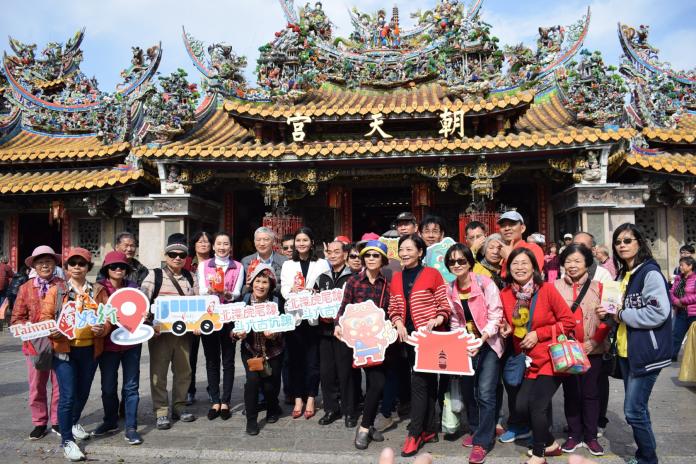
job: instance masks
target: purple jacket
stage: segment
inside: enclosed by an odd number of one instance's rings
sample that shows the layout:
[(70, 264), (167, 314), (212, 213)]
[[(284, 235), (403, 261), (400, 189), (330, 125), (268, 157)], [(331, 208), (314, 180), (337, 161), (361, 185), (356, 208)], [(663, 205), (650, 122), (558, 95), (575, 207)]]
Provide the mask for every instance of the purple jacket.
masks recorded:
[[(504, 351), (504, 342), (498, 333), (498, 323), (504, 317), (503, 308), (498, 288), (490, 278), (481, 275), (470, 273), (471, 281), (470, 295), (468, 299), (468, 305), (479, 333), (486, 332), (489, 336), (487, 342), (500, 358)], [(464, 311), (458, 294), (456, 280), (447, 285), (447, 296), (452, 308), (450, 323), (451, 329), (465, 328), (464, 317)]]
[(678, 299), (674, 294), (675, 289), (678, 287), (683, 277), (681, 274), (677, 275), (673, 284), (670, 290), (670, 299), (672, 303), (679, 303), (685, 307), (689, 317), (696, 316), (696, 273), (691, 273), (687, 278), (685, 288), (685, 295)]

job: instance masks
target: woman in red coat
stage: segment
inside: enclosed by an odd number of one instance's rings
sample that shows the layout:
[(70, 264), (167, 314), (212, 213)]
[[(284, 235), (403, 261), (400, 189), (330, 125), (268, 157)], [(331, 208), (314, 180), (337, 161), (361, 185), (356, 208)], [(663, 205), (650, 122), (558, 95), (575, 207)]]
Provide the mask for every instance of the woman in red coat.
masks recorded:
[[(447, 286), (438, 270), (421, 265), (427, 248), (421, 236), (415, 235), (402, 236), (399, 240), (399, 255), (403, 269), (392, 276), (389, 292), (390, 297), (388, 315), (398, 331), (399, 339), (403, 342), (411, 332), (418, 330), (431, 331), (437, 328), (444, 328), (451, 311), (447, 295)], [(411, 456), (417, 453), (418, 449), (425, 443), (437, 441), (436, 404), (437, 400), (438, 380), (437, 374), (411, 371), (411, 419), (408, 435), (402, 449), (402, 456)], [(415, 365), (415, 351), (411, 345), (407, 345), (410, 366)]]
[(572, 335), (575, 321), (569, 307), (553, 285), (544, 282), (533, 254), (525, 248), (517, 248), (511, 253), (507, 262), (507, 281), (509, 285), (501, 292), (501, 298), (507, 323), (502, 333), (503, 337), (511, 336), (515, 354), (525, 353), (527, 367), (516, 400), (516, 408), (520, 417), (526, 417), (532, 429), (532, 455), (526, 464), (541, 464), (546, 462), (544, 456), (557, 456), (562, 454), (560, 447), (549, 430), (548, 413), (553, 396), (561, 384), (561, 378), (554, 374), (548, 346), (556, 341), (552, 339), (553, 327), (560, 334)]

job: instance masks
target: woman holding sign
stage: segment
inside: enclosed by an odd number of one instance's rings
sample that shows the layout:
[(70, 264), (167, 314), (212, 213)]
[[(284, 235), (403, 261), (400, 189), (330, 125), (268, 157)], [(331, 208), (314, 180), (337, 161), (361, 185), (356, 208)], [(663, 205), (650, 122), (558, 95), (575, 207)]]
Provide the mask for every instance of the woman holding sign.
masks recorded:
[[(207, 390), (212, 404), (207, 414), (209, 421), (219, 417), (224, 420), (231, 418), (230, 404), (234, 378), (235, 343), (232, 333), (233, 323), (225, 323), (220, 331), (201, 336), (202, 343), (205, 356), (208, 385)], [(218, 233), (214, 238), (213, 243), (214, 257), (206, 260), (198, 266), (197, 272), (201, 295), (217, 295), (222, 303), (230, 303), (236, 301), (240, 298), (244, 280), (244, 271), (241, 263), (231, 258), (231, 236), (226, 233)], [(220, 370), (222, 366), (222, 374), (222, 394), (220, 390)]]
[[(244, 401), (246, 412), (246, 433), (253, 436), (258, 435), (259, 431), (258, 422), (258, 394), (262, 391), (267, 405), (266, 424), (277, 422), (282, 411), (279, 405), (278, 398), (281, 383), (282, 355), (284, 347), (282, 334), (265, 332), (261, 333), (252, 332), (236, 334), (236, 336), (244, 341), (241, 347), (241, 357), (246, 373), (246, 382), (244, 388)], [(249, 280), (251, 293), (246, 294), (243, 301), (249, 305), (260, 303), (271, 302), (278, 304), (278, 298), (273, 295), (276, 284), (276, 275), (268, 264), (260, 264), (252, 270)]]
[(541, 464), (546, 462), (544, 456), (557, 456), (563, 454), (560, 447), (549, 430), (548, 412), (554, 395), (561, 383), (561, 378), (554, 375), (549, 349), (549, 345), (556, 342), (552, 338), (554, 327), (558, 334), (563, 333), (567, 336), (572, 336), (575, 325), (574, 317), (565, 301), (552, 284), (544, 282), (534, 254), (526, 248), (516, 248), (509, 255), (506, 266), (506, 278), (509, 285), (501, 293), (501, 298), (507, 323), (500, 334), (504, 337), (511, 335), (515, 357), (525, 363), (524, 377), (515, 401), (517, 413), (531, 425), (533, 445), (530, 458), (526, 464)]
[[(104, 351), (99, 360), (99, 365), (101, 377), (102, 401), (104, 409), (104, 420), (91, 434), (95, 436), (101, 436), (118, 431), (118, 412), (119, 402), (117, 393), (119, 364), (122, 368), (123, 384), (122, 392), (125, 414), (125, 437), (127, 442), (132, 445), (141, 444), (143, 440), (137, 431), (137, 413), (139, 401), (139, 387), (140, 363), (142, 344), (130, 345), (120, 345), (113, 342), (110, 337), (111, 330), (105, 338)], [(106, 255), (100, 273), (98, 283), (104, 286), (109, 296), (121, 288), (137, 288), (137, 284), (125, 278), (132, 271), (126, 255), (119, 251), (111, 251)]]
[[(91, 253), (83, 248), (72, 248), (69, 252), (66, 261), (67, 293), (62, 297), (63, 309), (59, 312), (68, 314), (68, 303), (72, 304), (75, 312), (67, 318), (58, 317), (58, 327), (63, 331), (52, 335), (54, 352), (53, 367), (58, 379), (60, 395), (58, 410), (58, 416), (64, 453), (67, 458), (74, 461), (86, 459), (75, 440), (87, 440), (90, 436), (79, 423), (80, 416), (89, 396), (92, 382), (96, 371), (98, 358), (102, 354), (105, 335), (112, 329), (109, 323), (82, 326), (76, 323), (80, 314), (90, 311), (97, 311), (99, 304), (105, 304), (108, 299), (106, 288), (97, 283), (93, 284), (87, 281), (86, 276), (93, 266)], [(57, 319), (56, 306), (60, 309), (58, 287), (51, 287), (42, 305), (41, 321)]]
[(604, 450), (597, 440), (600, 407), (599, 378), (602, 368), (603, 354), (607, 352), (609, 345), (606, 339), (611, 327), (598, 319), (597, 310), (601, 303), (602, 284), (589, 278), (588, 269), (593, 263), (592, 251), (584, 245), (572, 244), (566, 247), (560, 256), (560, 262), (566, 271), (564, 277), (555, 281), (554, 285), (570, 307), (576, 321), (575, 332), (576, 340), (582, 344), (590, 362), (590, 369), (582, 375), (570, 375), (563, 378), (564, 408), (569, 431), (568, 438), (561, 448), (564, 452), (571, 453), (583, 445), (595, 456), (604, 455)]
[[(382, 271), (383, 266), (388, 265), (387, 246), (378, 240), (369, 240), (360, 251), (361, 260), (364, 270), (351, 276), (346, 283), (342, 302), (336, 320), (340, 320), (346, 309), (346, 305), (372, 301), (379, 308), (387, 312), (389, 301), (388, 283)], [(382, 433), (375, 429), (374, 424), (380, 400), (385, 383), (385, 369), (383, 363), (364, 367), (367, 383), (362, 420), (357, 430), (354, 443), (356, 448), (362, 450), (366, 449), (371, 441), (380, 442), (384, 440)], [(353, 404), (356, 398), (355, 383), (352, 376), (339, 370), (341, 399), (350, 403), (345, 407), (349, 414), (354, 413), (357, 405)], [(371, 329), (377, 325), (368, 318), (361, 320), (354, 319), (356, 325), (370, 329), (369, 335), (373, 335)], [(343, 327), (337, 324), (333, 334), (340, 340), (344, 341)], [(386, 356), (388, 361), (390, 356), (388, 350)]]
[[(451, 309), (447, 296), (447, 287), (440, 273), (434, 268), (424, 267), (422, 263), (426, 249), (425, 243), (419, 235), (403, 235), (399, 240), (398, 251), (404, 271), (393, 274), (390, 286), (389, 316), (397, 330), (399, 338), (403, 343), (415, 330), (423, 330), (429, 332), (437, 328), (443, 329), (450, 316)], [(436, 410), (438, 387), (438, 374), (411, 371), (411, 420), (407, 437), (402, 448), (402, 457), (415, 455), (423, 444), (438, 441), (437, 431)], [(415, 350), (407, 344), (410, 366), (415, 366)]]
[[(290, 395), (295, 398), (295, 406), (292, 413), (293, 418), (297, 419), (303, 415), (303, 408), (305, 419), (311, 419), (315, 414), (315, 398), (318, 394), (320, 374), (319, 361), (319, 346), (320, 334), (318, 325), (311, 325), (307, 320), (302, 320), (295, 330), (289, 333), (286, 338), (288, 350)], [(281, 274), (281, 293), (286, 302), (286, 309), (291, 306), (287, 300), (291, 299), (293, 294), (313, 289), (317, 279), (321, 274), (330, 269), (328, 262), (324, 259), (320, 259), (317, 253), (315, 235), (309, 227), (302, 227), (295, 232), (292, 259), (283, 263)], [(304, 403), (306, 399), (306, 408)]]
[(445, 263), (448, 270), (457, 277), (448, 287), (448, 296), (453, 309), (450, 322), (452, 330), (461, 328), (481, 339), (483, 343), (480, 348), (468, 353), (472, 357), (475, 375), (462, 377), (463, 389), (469, 425), (473, 433), (465, 436), (462, 442), (462, 446), (473, 448), (468, 459), (471, 464), (483, 463), (487, 454), (494, 445), (496, 422), (496, 390), (500, 377), (500, 359), (504, 351), (503, 341), (498, 334), (498, 325), (503, 315), (503, 310), (499, 290), (490, 278), (472, 273), (475, 262), (474, 257), (470, 249), (460, 242), (449, 248), (445, 256)]

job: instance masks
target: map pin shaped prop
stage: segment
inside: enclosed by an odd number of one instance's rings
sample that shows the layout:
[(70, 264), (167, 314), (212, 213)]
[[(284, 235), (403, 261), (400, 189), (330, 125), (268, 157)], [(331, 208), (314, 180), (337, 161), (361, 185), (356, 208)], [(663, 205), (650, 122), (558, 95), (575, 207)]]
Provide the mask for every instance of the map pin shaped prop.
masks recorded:
[(149, 301), (146, 295), (140, 290), (133, 288), (122, 288), (113, 293), (107, 303), (116, 308), (118, 324), (123, 327), (131, 333), (134, 333), (144, 320), (147, 314), (149, 307)]

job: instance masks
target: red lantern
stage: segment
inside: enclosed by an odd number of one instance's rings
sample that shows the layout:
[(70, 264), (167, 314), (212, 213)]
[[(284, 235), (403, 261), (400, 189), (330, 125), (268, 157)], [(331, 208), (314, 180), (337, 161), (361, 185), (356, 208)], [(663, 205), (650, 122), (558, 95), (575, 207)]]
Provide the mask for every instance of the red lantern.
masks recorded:
[(420, 207), (428, 207), (431, 205), (430, 196), (430, 189), (428, 184), (424, 183), (419, 183), (414, 185), (414, 199), (415, 206)]

